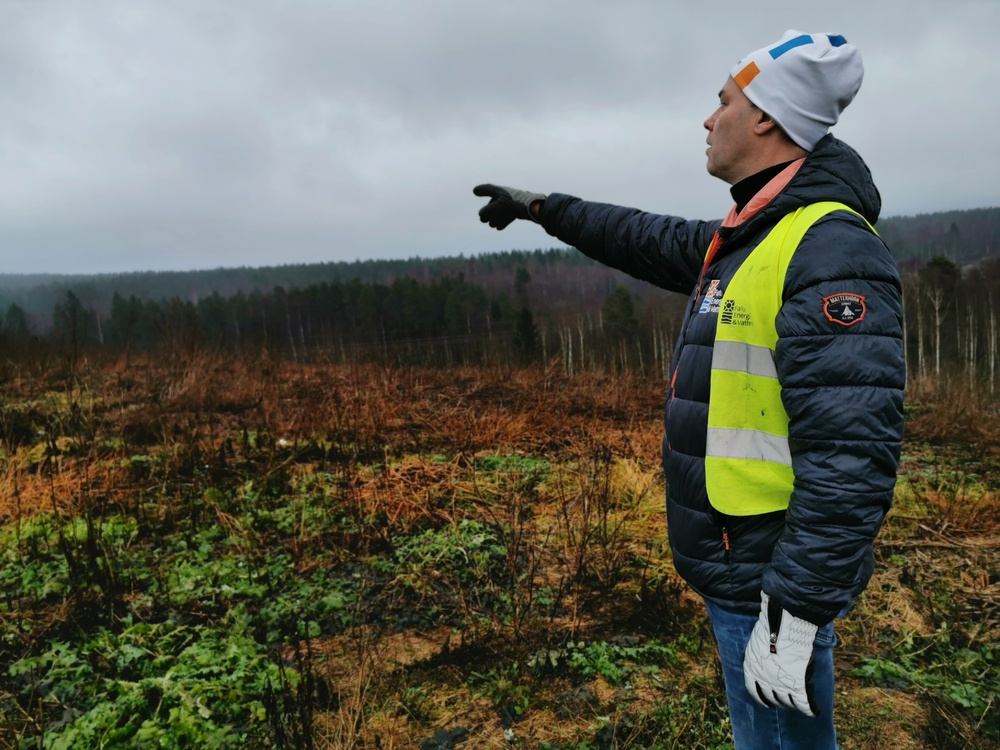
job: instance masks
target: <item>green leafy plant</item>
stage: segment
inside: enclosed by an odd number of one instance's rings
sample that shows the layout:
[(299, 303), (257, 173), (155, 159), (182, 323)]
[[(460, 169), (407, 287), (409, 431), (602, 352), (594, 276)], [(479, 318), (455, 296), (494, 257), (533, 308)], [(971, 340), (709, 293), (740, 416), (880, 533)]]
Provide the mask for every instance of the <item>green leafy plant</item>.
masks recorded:
[(531, 700), (531, 692), (529, 687), (523, 683), (518, 665), (513, 663), (483, 672), (472, 672), (468, 680), (469, 685), (481, 695), (487, 698), (502, 716), (507, 719), (524, 715), (528, 710)]
[(470, 519), (461, 519), (456, 523), (437, 529), (429, 529), (409, 537), (397, 538), (394, 560), (379, 567), (383, 572), (393, 575), (396, 584), (412, 592), (426, 607), (426, 615), (433, 619), (463, 615), (467, 620), (488, 615), (503, 603), (492, 581), (503, 569), (506, 549), (499, 543), (495, 531), (484, 523)]
[(925, 636), (909, 631), (880, 656), (868, 658), (854, 671), (854, 675), (888, 687), (911, 688), (938, 697), (968, 712), (980, 722), (989, 736), (1000, 740), (1000, 717), (995, 708), (996, 696), (1000, 694), (1000, 649), (991, 644), (957, 647), (953, 643), (951, 629), (944, 623), (934, 633)]
[(41, 707), (46, 725), (45, 748), (99, 747), (134, 742), (161, 747), (236, 747), (245, 729), (266, 719), (261, 699), (269, 682), (276, 682), (277, 669), (261, 646), (251, 637), (244, 621), (233, 617), (222, 627), (188, 626), (169, 621), (156, 624), (136, 623), (117, 633), (102, 629), (85, 644), (53, 643), (45, 653), (15, 661), (7, 671), (19, 685), (19, 696), (24, 706)]
[(588, 644), (583, 641), (570, 641), (563, 647), (535, 652), (528, 660), (528, 666), (536, 671), (557, 670), (564, 668), (586, 679), (592, 679), (598, 676), (615, 685), (623, 684), (634, 672), (655, 673), (663, 666), (679, 664), (679, 658), (676, 646), (652, 640), (642, 643), (636, 638), (620, 638), (617, 642), (599, 641)]

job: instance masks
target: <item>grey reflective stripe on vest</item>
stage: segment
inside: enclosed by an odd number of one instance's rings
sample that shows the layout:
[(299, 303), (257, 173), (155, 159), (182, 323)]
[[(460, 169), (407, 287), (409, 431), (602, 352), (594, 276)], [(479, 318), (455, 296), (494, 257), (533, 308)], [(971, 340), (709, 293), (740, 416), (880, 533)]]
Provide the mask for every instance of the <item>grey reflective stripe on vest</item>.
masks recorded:
[(787, 438), (755, 430), (749, 430), (709, 427), (708, 433), (706, 456), (714, 458), (760, 460), (791, 466), (791, 456)]
[(739, 342), (717, 340), (714, 345), (712, 364), (712, 369), (719, 370), (741, 372), (776, 379), (777, 375), (772, 351), (768, 348)]

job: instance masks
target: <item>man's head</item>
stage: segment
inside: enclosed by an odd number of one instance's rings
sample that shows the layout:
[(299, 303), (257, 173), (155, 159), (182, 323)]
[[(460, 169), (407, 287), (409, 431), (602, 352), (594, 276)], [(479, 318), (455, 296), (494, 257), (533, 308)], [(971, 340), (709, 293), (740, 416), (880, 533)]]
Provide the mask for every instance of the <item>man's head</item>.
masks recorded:
[(708, 172), (732, 183), (769, 166), (801, 156), (810, 151), (837, 121), (842, 110), (851, 102), (861, 85), (863, 68), (859, 52), (841, 36), (787, 31), (780, 41), (747, 55), (732, 68), (730, 77), (720, 93), (720, 108), (704, 123), (709, 132)]

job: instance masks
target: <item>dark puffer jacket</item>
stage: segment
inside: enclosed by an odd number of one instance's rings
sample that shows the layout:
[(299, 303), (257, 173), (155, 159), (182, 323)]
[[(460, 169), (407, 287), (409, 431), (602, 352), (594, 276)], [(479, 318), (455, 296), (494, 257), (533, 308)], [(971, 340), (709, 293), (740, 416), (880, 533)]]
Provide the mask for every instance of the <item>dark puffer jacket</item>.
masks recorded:
[[(692, 295), (674, 355), (666, 408), (663, 460), (667, 484), (668, 528), (675, 567), (696, 591), (722, 606), (750, 613), (758, 611), (761, 588), (794, 615), (822, 626), (836, 617), (867, 584), (873, 569), (873, 541), (891, 504), (902, 435), (904, 372), (901, 288), (897, 267), (884, 244), (857, 215), (840, 210), (821, 219), (808, 230), (788, 268), (777, 326), (775, 362), (788, 417), (794, 488), (787, 511), (754, 516), (723, 516), (710, 505), (705, 485), (705, 456), (711, 363), (718, 309), (702, 302), (712, 281), (723, 292), (739, 266), (785, 214), (818, 201), (841, 201), (875, 224), (881, 201), (866, 165), (852, 149), (829, 134), (819, 143), (785, 187), (759, 211), (735, 226), (721, 227), (722, 221), (692, 221), (555, 194), (547, 196), (539, 221), (548, 232), (603, 263), (661, 287)], [(824, 299), (841, 293), (864, 296), (865, 317), (848, 327), (825, 315)], [(709, 243), (717, 229), (723, 243), (708, 267), (701, 271)]]

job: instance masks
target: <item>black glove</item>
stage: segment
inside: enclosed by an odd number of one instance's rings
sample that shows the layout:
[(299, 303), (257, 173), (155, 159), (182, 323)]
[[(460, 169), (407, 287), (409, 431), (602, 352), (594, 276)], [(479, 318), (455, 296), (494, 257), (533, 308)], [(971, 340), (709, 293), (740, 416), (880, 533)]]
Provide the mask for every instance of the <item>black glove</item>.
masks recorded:
[(492, 200), (479, 210), (480, 220), (499, 230), (504, 229), (516, 219), (535, 220), (530, 211), (531, 204), (537, 201), (543, 201), (546, 196), (521, 190), (489, 184), (483, 184), (475, 187), (473, 191), (476, 196), (488, 197)]

